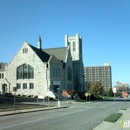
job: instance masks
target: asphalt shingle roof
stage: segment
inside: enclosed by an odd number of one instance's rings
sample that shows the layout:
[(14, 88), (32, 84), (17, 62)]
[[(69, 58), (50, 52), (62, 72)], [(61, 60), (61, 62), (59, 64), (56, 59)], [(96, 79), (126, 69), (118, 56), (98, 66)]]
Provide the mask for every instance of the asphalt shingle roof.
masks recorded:
[(67, 47), (63, 47), (59, 48), (55, 48), (47, 49), (43, 49), (43, 51), (51, 55), (53, 55), (58, 59), (61, 61), (64, 61), (65, 62), (66, 55), (67, 51)]
[(38, 56), (43, 62), (48, 62), (49, 59), (51, 55), (50, 55), (45, 52), (41, 50), (43, 49), (39, 49), (29, 44), (28, 44)]

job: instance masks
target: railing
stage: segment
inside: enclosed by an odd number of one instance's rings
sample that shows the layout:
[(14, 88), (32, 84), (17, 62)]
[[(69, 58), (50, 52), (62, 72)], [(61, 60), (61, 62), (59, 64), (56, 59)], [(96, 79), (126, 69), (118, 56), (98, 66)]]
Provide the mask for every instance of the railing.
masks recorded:
[(54, 98), (58, 100), (59, 99), (63, 100), (63, 97), (61, 93), (59, 92), (57, 93), (52, 90), (51, 90), (53, 94), (54, 94), (56, 98)]
[(58, 94), (56, 93), (52, 90), (51, 90), (54, 95), (55, 95), (55, 99), (58, 98)]

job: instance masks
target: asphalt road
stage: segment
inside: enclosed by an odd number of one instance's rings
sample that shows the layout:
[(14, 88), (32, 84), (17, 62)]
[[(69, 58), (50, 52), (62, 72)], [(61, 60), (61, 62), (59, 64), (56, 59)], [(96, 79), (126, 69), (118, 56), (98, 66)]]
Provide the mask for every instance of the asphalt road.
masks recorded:
[[(59, 109), (44, 111), (33, 112), (29, 113), (13, 115), (0, 117), (0, 130), (91, 130), (96, 126), (103, 121), (103, 119), (112, 113), (116, 112), (115, 111), (115, 102), (101, 102), (81, 103), (77, 103), (75, 102), (74, 104), (73, 102), (69, 108)], [(118, 110), (125, 107), (125, 103), (123, 102), (117, 102), (117, 108)], [(127, 102), (126, 105), (127, 108), (130, 108), (130, 102)]]

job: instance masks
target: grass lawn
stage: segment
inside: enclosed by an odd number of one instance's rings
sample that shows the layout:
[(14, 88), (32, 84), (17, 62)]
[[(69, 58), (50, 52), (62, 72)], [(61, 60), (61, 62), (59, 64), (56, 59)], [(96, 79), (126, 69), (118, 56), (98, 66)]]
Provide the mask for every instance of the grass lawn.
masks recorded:
[(116, 113), (112, 114), (103, 120), (105, 121), (114, 123), (115, 122), (122, 116), (122, 113), (117, 113), (117, 117), (116, 114), (114, 114)]

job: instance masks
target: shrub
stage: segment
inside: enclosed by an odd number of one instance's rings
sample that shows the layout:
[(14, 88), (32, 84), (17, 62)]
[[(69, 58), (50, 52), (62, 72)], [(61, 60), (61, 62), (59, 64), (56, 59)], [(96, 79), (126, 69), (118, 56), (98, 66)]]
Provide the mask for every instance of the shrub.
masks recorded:
[(15, 96), (11, 94), (13, 93), (5, 93), (5, 96), (8, 97), (12, 97)]
[(79, 98), (83, 100), (85, 100), (86, 99), (85, 94), (85, 92), (78, 92)]
[(34, 95), (34, 98), (38, 98), (37, 94), (35, 97)]
[(55, 100), (51, 97), (46, 96), (46, 97), (43, 99), (48, 100), (49, 97), (49, 100)]
[(28, 95), (28, 97), (32, 97), (32, 95)]
[(114, 95), (113, 90), (112, 92), (112, 88), (110, 88), (109, 92), (108, 90), (108, 95), (109, 97), (113, 97)]

